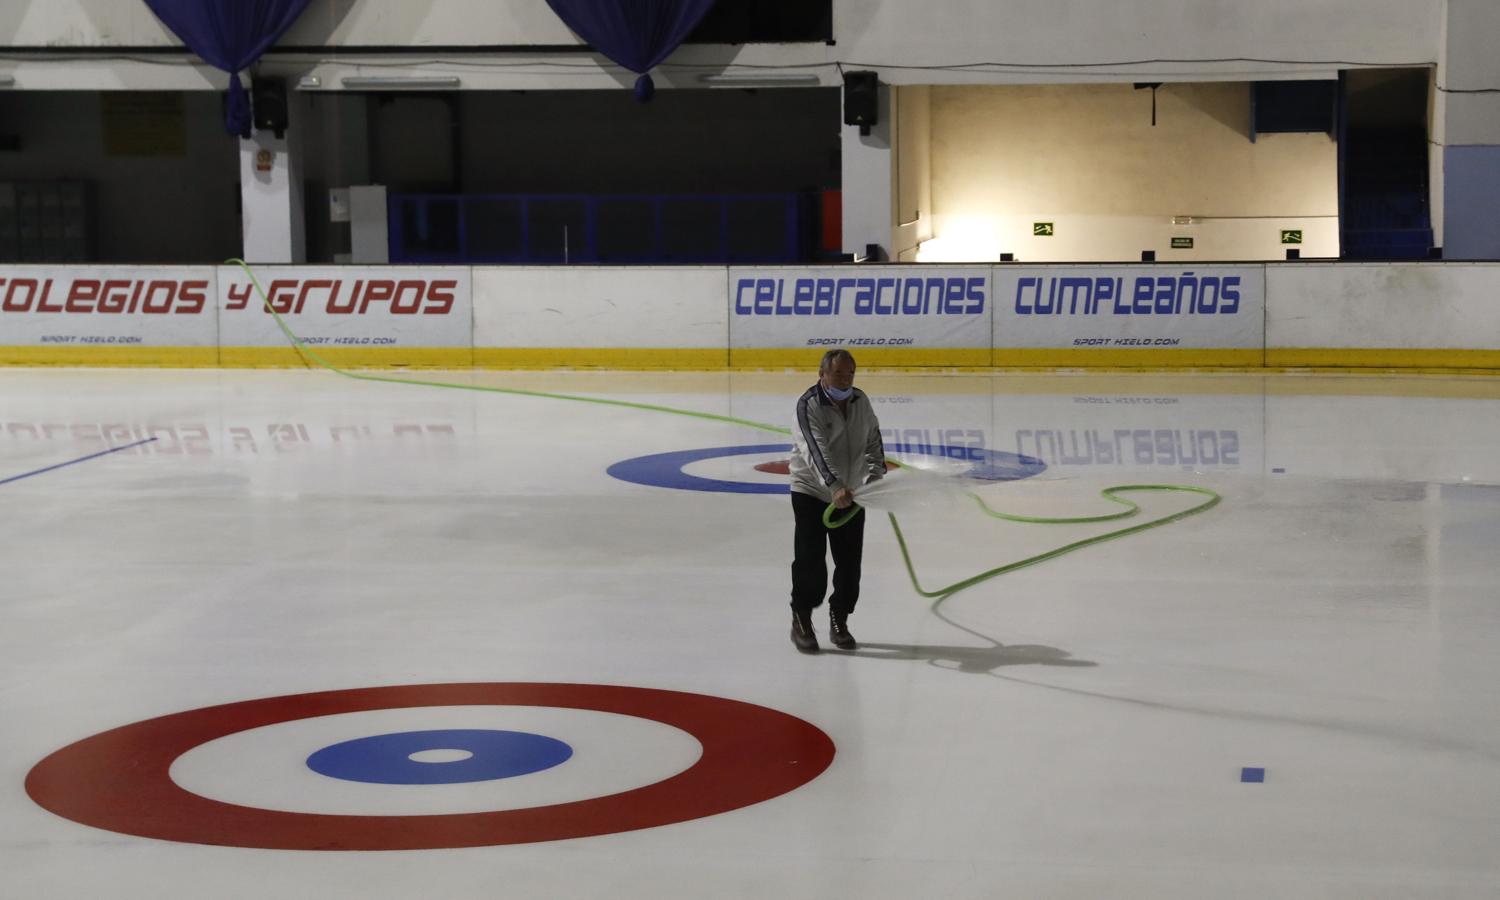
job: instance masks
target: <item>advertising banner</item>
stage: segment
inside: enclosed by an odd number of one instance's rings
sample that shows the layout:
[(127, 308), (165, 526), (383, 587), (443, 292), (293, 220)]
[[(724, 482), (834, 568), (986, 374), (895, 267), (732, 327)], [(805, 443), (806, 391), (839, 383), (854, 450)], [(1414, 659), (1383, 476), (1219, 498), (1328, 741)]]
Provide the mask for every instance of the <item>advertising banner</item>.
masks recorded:
[[(1265, 278), (1263, 266), (1172, 266), (1088, 265), (1036, 267), (996, 267), (992, 275), (996, 298), (993, 331), (996, 364), (1058, 364), (1092, 357), (1107, 364), (1108, 356), (1123, 359), (1133, 352), (1156, 351), (1158, 357), (1186, 364), (1259, 365), (1263, 353), (1265, 321)], [(1196, 359), (1190, 351), (1217, 351)]]
[(63, 363), (87, 359), (147, 364), (212, 364), (216, 361), (217, 327), (214, 305), (214, 269), (207, 267), (34, 266), (0, 266), (0, 346), (7, 361)]
[(730, 365), (801, 365), (830, 348), (841, 347), (850, 350), (861, 363), (892, 365), (988, 365), (993, 291), (988, 268), (937, 268), (906, 266), (847, 266), (823, 268), (732, 268), (729, 273)]
[(225, 365), (281, 364), (294, 350), (266, 307), (267, 302), (298, 338), (319, 355), (340, 361), (404, 365), (469, 364), (472, 360), (472, 319), (471, 270), (467, 267), (287, 267), (265, 266), (253, 269), (266, 295), (264, 302), (247, 274), (237, 267), (221, 267), (218, 272), (220, 329)]

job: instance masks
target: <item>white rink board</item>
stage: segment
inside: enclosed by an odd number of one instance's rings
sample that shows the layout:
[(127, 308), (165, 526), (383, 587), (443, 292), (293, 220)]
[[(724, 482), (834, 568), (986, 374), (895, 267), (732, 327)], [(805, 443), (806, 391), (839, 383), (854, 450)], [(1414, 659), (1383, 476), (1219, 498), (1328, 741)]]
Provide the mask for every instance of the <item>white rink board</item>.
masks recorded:
[(1265, 275), (1263, 266), (1185, 266), (1180, 268), (1158, 265), (1100, 265), (994, 268), (995, 301), (993, 346), (997, 348), (1110, 348), (1261, 349), (1264, 344)]
[(479, 347), (563, 348), (724, 348), (728, 329), (724, 303), (726, 271), (723, 267), (652, 268), (640, 267), (567, 268), (563, 267), (510, 267), (474, 269), (474, 346)]
[[(1500, 366), (1500, 263), (1296, 263), (1261, 265), (1098, 264), (1045, 266), (553, 267), (255, 266), (254, 273), (293, 332), (314, 348), (443, 350), (438, 355), (369, 356), (370, 363), (469, 365), (477, 361), (451, 351), (486, 347), (490, 365), (720, 368), (728, 360), (731, 367), (808, 366), (830, 346), (850, 349), (863, 366), (1130, 365), (1121, 357), (1151, 358), (1158, 365), (1366, 366), (1494, 369)], [(260, 351), (289, 351), (288, 341), (239, 267), (0, 265), (0, 347), (10, 347), (9, 362), (24, 364), (254, 364), (285, 361)], [(1213, 285), (1211, 312), (1201, 309), (1206, 285)], [(216, 356), (215, 347), (255, 352)]]
[(1328, 348), (1495, 349), (1500, 346), (1500, 263), (1428, 263), (1330, 264), (1304, 263), (1267, 267), (1267, 346), (1277, 348)]
[[(297, 337), (312, 347), (382, 347), (465, 348), (471, 346), (472, 324), (471, 271), (469, 267), (292, 267), (256, 266), (253, 270), (271, 305)], [(221, 345), (228, 347), (284, 347), (288, 341), (246, 274), (238, 267), (219, 267), (219, 298)]]
[(218, 341), (215, 307), (215, 273), (211, 267), (91, 266), (50, 266), (0, 265), (0, 346), (213, 347)]
[(729, 270), (730, 345), (732, 349), (793, 349), (840, 346), (857, 353), (861, 347), (932, 348), (989, 348), (992, 295), (989, 267), (848, 266), (835, 268), (774, 268), (736, 267)]

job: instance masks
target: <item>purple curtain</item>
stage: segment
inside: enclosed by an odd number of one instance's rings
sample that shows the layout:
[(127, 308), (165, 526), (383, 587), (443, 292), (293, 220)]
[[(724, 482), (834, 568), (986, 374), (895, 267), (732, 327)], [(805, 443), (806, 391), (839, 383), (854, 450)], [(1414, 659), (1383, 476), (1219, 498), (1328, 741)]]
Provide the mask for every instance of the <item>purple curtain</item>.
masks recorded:
[(635, 85), (636, 98), (648, 102), (655, 90), (649, 71), (674, 51), (702, 19), (713, 5), (715, 0), (547, 0), (548, 4), (568, 27), (606, 57), (639, 75)]
[(225, 125), (228, 133), (248, 138), (251, 134), (251, 112), (249, 100), (237, 74), (252, 64), (293, 24), (310, 0), (143, 0), (153, 13), (191, 50), (208, 63), (231, 74)]

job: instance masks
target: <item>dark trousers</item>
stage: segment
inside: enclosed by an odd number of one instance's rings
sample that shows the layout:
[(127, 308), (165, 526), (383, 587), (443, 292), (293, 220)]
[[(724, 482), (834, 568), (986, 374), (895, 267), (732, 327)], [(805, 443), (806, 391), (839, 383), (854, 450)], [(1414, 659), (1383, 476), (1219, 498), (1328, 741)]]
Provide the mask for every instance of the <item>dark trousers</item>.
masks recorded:
[[(829, 600), (831, 612), (837, 615), (847, 615), (853, 613), (859, 594), (864, 524), (866, 517), (863, 510), (850, 522), (836, 529), (828, 529), (821, 520), (828, 503), (808, 495), (792, 491), (795, 526), (791, 605), (794, 610), (808, 612), (822, 603), (828, 582), (826, 559), (827, 550), (831, 548), (834, 563), (833, 592)], [(839, 510), (834, 517), (841, 517), (847, 511)]]

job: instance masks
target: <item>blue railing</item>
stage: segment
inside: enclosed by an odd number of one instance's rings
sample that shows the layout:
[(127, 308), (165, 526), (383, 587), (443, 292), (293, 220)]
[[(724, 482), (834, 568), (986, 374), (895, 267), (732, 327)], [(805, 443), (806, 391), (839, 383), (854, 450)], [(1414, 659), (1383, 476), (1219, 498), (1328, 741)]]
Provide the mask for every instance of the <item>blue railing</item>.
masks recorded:
[(1425, 259), (1430, 255), (1434, 237), (1430, 222), (1425, 186), (1347, 196), (1345, 201), (1341, 231), (1341, 256), (1346, 259), (1362, 260)]
[(813, 205), (806, 195), (791, 193), (750, 195), (652, 195), (394, 194), (388, 200), (390, 258), (393, 263), (654, 264), (790, 263), (808, 259), (807, 239), (813, 232), (809, 218)]
[(1348, 260), (1383, 260), (1428, 259), (1432, 252), (1434, 234), (1432, 228), (1371, 228), (1367, 229), (1344, 229), (1341, 233), (1341, 258)]

